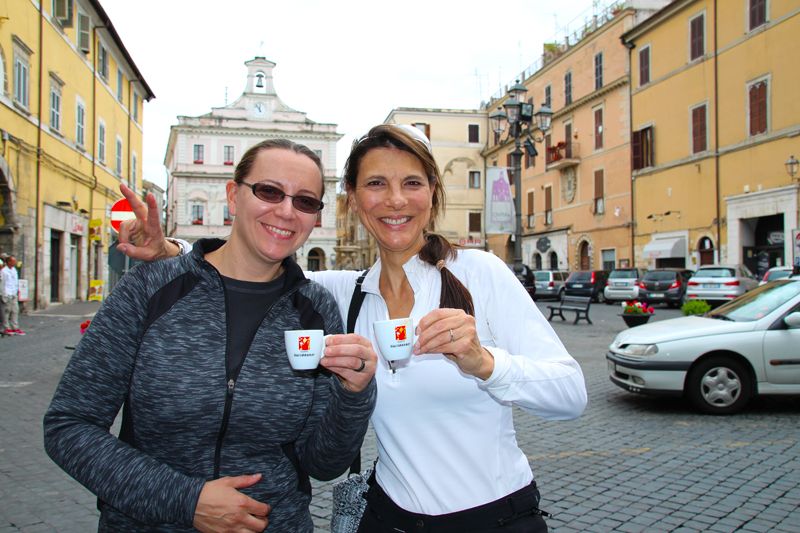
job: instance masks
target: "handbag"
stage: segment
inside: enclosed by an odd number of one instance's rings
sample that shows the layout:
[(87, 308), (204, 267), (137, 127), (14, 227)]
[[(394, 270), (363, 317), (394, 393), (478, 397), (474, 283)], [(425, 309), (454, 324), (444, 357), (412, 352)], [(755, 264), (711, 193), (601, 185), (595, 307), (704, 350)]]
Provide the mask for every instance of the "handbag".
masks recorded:
[[(374, 466), (361, 473), (361, 457), (359, 451), (350, 467), (348, 478), (333, 485), (332, 489), (333, 505), (331, 520), (331, 533), (356, 533), (359, 527), (362, 516), (366, 508), (366, 494), (369, 488), (367, 482), (374, 470)], [(347, 333), (353, 333), (360, 308), (365, 296), (361, 289), (361, 285), (369, 270), (367, 270), (357, 279), (348, 314), (347, 327)]]

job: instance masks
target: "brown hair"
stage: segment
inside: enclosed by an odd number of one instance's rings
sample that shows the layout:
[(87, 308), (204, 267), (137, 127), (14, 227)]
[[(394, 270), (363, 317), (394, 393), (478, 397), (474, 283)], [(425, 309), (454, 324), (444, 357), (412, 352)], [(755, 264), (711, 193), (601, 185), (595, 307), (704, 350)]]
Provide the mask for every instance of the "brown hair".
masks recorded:
[(287, 139), (274, 139), (263, 141), (249, 148), (244, 154), (235, 169), (233, 181), (237, 183), (242, 183), (252, 170), (256, 157), (260, 151), (270, 149), (279, 149), (291, 151), (295, 153), (309, 157), (316, 165), (320, 171), (322, 190), (322, 197), (325, 193), (324, 167), (319, 156), (305, 145), (299, 144)]
[[(419, 255), (420, 259), (435, 267), (440, 260), (451, 260), (457, 257), (457, 247), (442, 236), (433, 232), (437, 218), (444, 212), (446, 200), (439, 170), (431, 152), (425, 144), (395, 125), (383, 124), (374, 127), (364, 136), (354, 141), (343, 171), (342, 185), (349, 194), (355, 192), (360, 164), (367, 153), (374, 149), (381, 148), (397, 149), (412, 154), (420, 161), (427, 176), (429, 185), (434, 189), (428, 231), (424, 232), (425, 244)], [(446, 308), (462, 309), (467, 313), (474, 316), (474, 306), (470, 291), (446, 268), (441, 269), (442, 286), (439, 307)]]

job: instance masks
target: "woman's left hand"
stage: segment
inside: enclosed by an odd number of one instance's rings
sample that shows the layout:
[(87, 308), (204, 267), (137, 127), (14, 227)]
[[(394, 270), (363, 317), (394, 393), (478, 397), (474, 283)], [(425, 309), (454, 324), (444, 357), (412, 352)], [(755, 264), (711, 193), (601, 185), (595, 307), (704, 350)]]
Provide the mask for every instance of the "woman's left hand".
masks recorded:
[(440, 308), (429, 313), (418, 322), (415, 333), (419, 336), (414, 346), (414, 354), (419, 355), (425, 353), (441, 353), (456, 363), (462, 372), (485, 380), (490, 377), (494, 369), (494, 359), (490, 352), (481, 346), (475, 325), (475, 318), (460, 309)]
[(368, 339), (356, 334), (345, 334), (341, 335), (334, 335), (326, 339), (326, 345), (324, 349), (324, 356), (321, 360), (320, 364), (337, 375), (345, 388), (352, 392), (360, 392), (366, 388), (375, 372), (377, 364), (377, 355)]

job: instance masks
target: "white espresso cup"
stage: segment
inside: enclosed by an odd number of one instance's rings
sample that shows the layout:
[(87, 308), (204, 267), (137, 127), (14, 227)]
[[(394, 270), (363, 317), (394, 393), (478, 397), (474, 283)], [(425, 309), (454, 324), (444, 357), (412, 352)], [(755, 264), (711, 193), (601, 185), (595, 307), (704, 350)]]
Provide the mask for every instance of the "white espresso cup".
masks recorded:
[(380, 351), (385, 360), (390, 361), (395, 361), (409, 358), (412, 354), (413, 346), (415, 341), (414, 328), (414, 324), (412, 318), (404, 318), (373, 322), (373, 326), (377, 343)]
[(329, 335), (324, 335), (324, 330), (294, 330), (284, 332), (286, 350), (289, 362), (292, 368), (296, 370), (312, 370), (317, 368), (322, 357), (325, 345), (325, 340)]

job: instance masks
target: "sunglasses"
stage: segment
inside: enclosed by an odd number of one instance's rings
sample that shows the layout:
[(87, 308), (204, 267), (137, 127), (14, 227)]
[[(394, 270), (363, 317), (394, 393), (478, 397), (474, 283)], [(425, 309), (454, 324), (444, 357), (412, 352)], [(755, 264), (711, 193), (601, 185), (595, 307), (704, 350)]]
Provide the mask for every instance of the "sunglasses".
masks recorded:
[(272, 203), (277, 204), (282, 202), (287, 196), (291, 198), (293, 207), (300, 212), (310, 214), (315, 214), (321, 211), (324, 206), (323, 202), (313, 197), (300, 195), (296, 196), (289, 195), (280, 189), (272, 185), (261, 183), (250, 184), (243, 182), (236, 183), (250, 187), (257, 198), (268, 203)]

